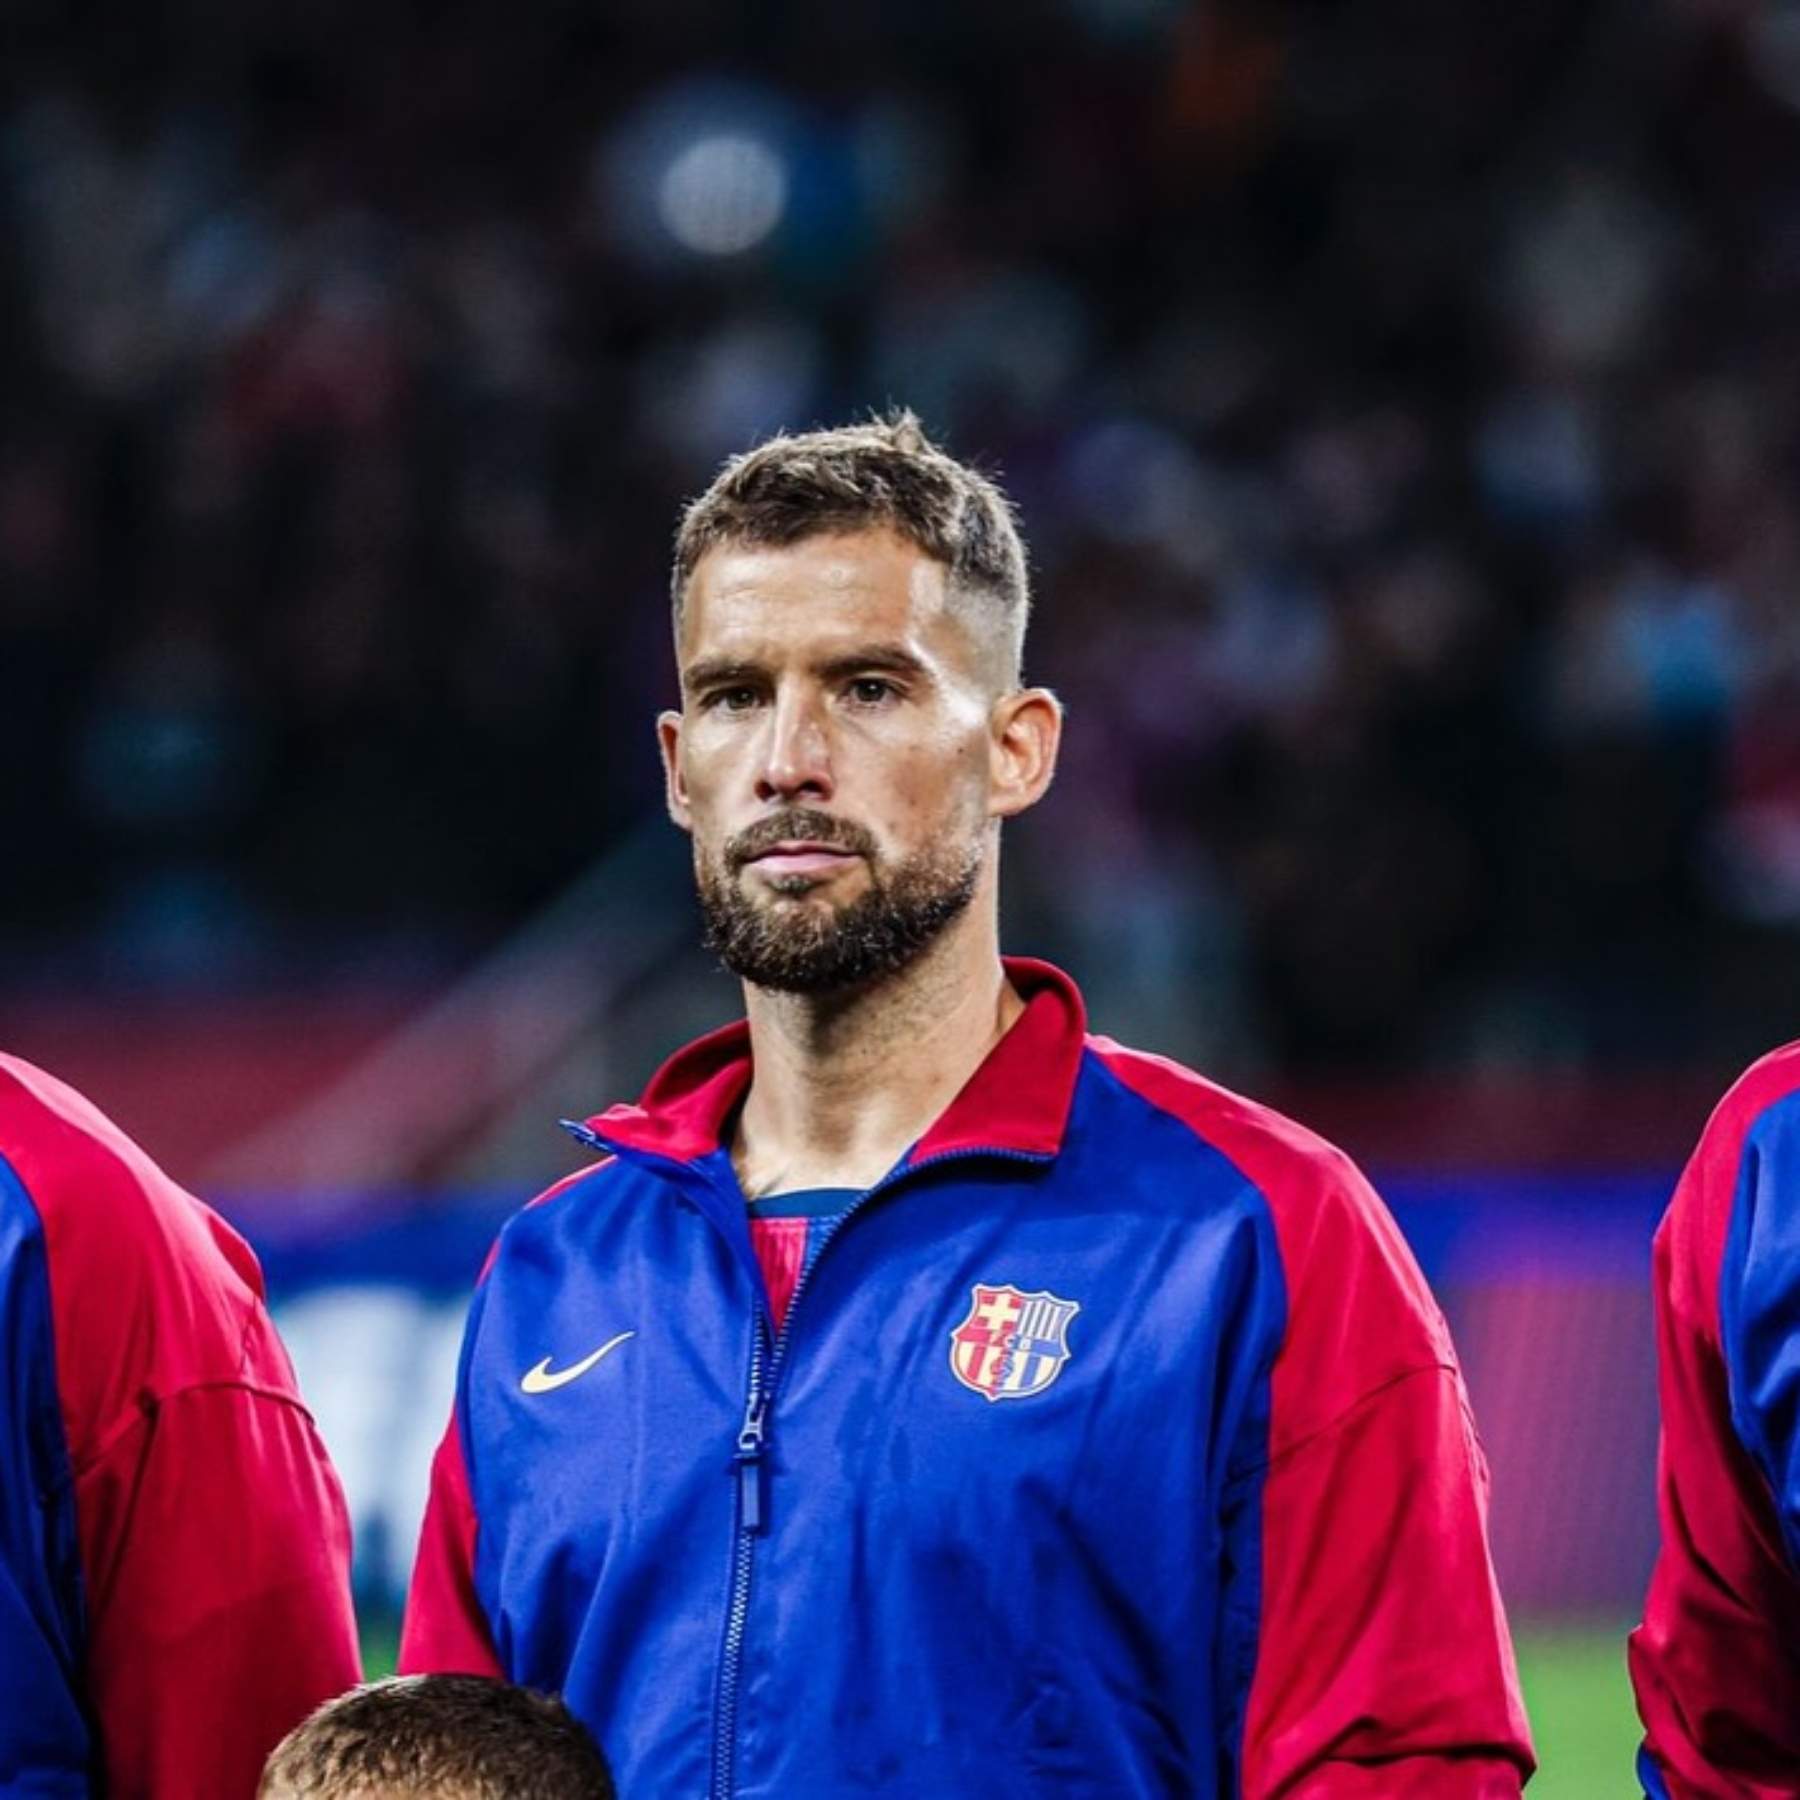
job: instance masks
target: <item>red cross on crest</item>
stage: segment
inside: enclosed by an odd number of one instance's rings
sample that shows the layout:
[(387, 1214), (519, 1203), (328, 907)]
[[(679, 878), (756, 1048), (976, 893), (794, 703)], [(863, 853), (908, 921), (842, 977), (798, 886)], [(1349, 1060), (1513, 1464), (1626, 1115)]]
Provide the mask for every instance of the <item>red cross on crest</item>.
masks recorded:
[(1044, 1391), (1054, 1382), (1070, 1354), (1066, 1335), (1068, 1324), (1081, 1309), (1079, 1304), (1042, 1290), (1026, 1292), (1010, 1284), (975, 1284), (969, 1313), (951, 1334), (950, 1366), (958, 1381), (990, 1401), (1028, 1398)]

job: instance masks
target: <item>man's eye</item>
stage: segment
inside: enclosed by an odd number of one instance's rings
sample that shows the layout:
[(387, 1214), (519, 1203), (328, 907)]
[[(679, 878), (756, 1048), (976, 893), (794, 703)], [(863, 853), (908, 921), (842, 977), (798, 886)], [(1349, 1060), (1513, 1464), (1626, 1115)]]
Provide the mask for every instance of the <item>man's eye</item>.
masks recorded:
[(738, 686), (715, 691), (707, 696), (705, 704), (708, 708), (733, 712), (747, 711), (756, 704), (757, 698), (756, 690), (747, 686)]
[(873, 677), (864, 677), (855, 679), (850, 685), (850, 696), (860, 704), (871, 705), (880, 704), (893, 696), (896, 691), (892, 683), (885, 678)]

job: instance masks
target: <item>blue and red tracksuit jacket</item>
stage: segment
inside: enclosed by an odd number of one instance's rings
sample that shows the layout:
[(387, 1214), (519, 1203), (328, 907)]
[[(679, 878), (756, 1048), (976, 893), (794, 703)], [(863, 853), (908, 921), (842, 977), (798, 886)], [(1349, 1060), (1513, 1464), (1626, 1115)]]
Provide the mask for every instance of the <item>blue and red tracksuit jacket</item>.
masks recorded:
[(349, 1527), (341, 1493), (263, 1305), (260, 1274), (248, 1247), (80, 1096), (28, 1064), (0, 1056), (0, 1793), (70, 1800), (251, 1800), (267, 1753), (312, 1707), (360, 1678), (348, 1579)]
[(1641, 1627), (1631, 1637), (1630, 1666), (1646, 1739), (1638, 1763), (1643, 1787), (1659, 1800), (1772, 1800), (1800, 1795), (1800, 1047), (1797, 1042), (1756, 1063), (1725, 1096), (1703, 1133), (1657, 1234), (1653, 1258), (1662, 1418), (1659, 1478), (1662, 1537)]
[(402, 1645), (403, 1669), (484, 1671), (564, 1693), (604, 1744), (625, 1797), (920, 1795), (1447, 1797), (1516, 1796), (1532, 1755), (1485, 1536), (1485, 1470), (1446, 1326), (1390, 1217), (1348, 1160), (1291, 1123), (1172, 1064), (1087, 1035), (1077, 990), (1044, 964), (1008, 963), (1027, 1007), (962, 1093), (889, 1175), (817, 1232), (778, 1330), (729, 1157), (729, 1127), (752, 1074), (745, 1026), (711, 1034), (665, 1064), (638, 1105), (614, 1107), (584, 1128), (610, 1159), (567, 1180), (507, 1224), (471, 1308), (452, 1422), (438, 1455)]

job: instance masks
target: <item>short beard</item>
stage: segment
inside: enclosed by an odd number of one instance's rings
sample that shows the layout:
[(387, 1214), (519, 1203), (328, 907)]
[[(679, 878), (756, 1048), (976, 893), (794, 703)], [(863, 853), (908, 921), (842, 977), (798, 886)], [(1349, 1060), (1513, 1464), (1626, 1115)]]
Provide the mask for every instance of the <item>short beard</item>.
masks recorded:
[[(753, 986), (795, 994), (816, 995), (861, 988), (908, 967), (969, 905), (980, 881), (981, 845), (931, 847), (884, 873), (872, 839), (858, 827), (809, 809), (795, 809), (765, 821), (728, 843), (722, 860), (696, 853), (696, 879), (704, 923), (704, 942), (732, 973)], [(784, 839), (800, 839), (850, 850), (863, 856), (871, 884), (860, 897), (839, 909), (824, 903), (794, 908), (753, 900), (740, 881), (749, 859)]]

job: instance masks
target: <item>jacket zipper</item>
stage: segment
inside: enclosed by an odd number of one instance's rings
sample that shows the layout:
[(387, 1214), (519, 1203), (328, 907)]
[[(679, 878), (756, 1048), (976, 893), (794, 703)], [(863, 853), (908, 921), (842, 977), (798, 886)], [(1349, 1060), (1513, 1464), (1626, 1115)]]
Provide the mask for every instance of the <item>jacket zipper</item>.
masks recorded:
[(716, 1687), (712, 1795), (722, 1800), (730, 1795), (734, 1782), (737, 1716), (743, 1643), (748, 1622), (753, 1542), (763, 1527), (763, 1455), (768, 1397), (765, 1379), (767, 1332), (760, 1311), (754, 1321), (745, 1415), (738, 1434), (734, 1459), (737, 1481), (737, 1500), (728, 1606)]
[[(951, 1160), (980, 1158), (1042, 1165), (1054, 1159), (1050, 1153), (968, 1145), (897, 1167), (860, 1195), (826, 1227), (801, 1269), (782, 1324), (771, 1345), (764, 1313), (758, 1309), (754, 1324), (744, 1412), (735, 1443), (732, 1465), (736, 1486), (731, 1577), (716, 1690), (713, 1771), (710, 1800), (732, 1800), (735, 1784), (736, 1741), (743, 1644), (747, 1632), (755, 1540), (767, 1529), (769, 1413), (786, 1360), (798, 1305), (825, 1250), (856, 1212), (906, 1178)], [(618, 1155), (618, 1148), (585, 1124), (564, 1120), (564, 1127), (579, 1141), (595, 1149)], [(742, 1202), (741, 1193), (732, 1193), (732, 1202)]]
[(1047, 1154), (995, 1148), (968, 1147), (945, 1152), (896, 1169), (858, 1196), (825, 1228), (811, 1254), (805, 1259), (772, 1347), (767, 1345), (767, 1328), (760, 1312), (756, 1319), (745, 1410), (733, 1458), (738, 1487), (730, 1597), (717, 1690), (712, 1800), (731, 1800), (735, 1789), (736, 1734), (743, 1645), (747, 1627), (755, 1540), (766, 1528), (769, 1413), (786, 1360), (798, 1305), (825, 1250), (853, 1215), (878, 1196), (914, 1173), (947, 1161), (975, 1157), (1040, 1164), (1052, 1160)]

